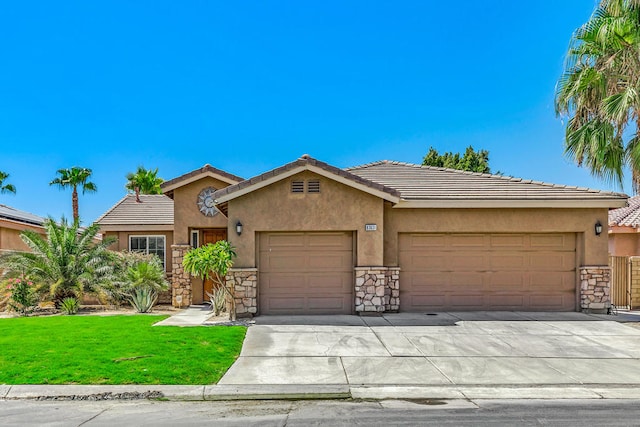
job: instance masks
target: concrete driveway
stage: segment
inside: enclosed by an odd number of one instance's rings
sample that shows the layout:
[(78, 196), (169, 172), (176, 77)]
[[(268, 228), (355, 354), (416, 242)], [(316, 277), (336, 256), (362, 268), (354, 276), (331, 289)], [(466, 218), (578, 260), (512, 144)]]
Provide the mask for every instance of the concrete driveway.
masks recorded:
[(335, 316), (261, 316), (256, 318), (256, 325), (250, 327), (240, 357), (218, 384), (227, 385), (306, 384), (323, 385), (336, 384), (359, 385), (433, 386), (454, 385), (627, 385), (640, 384), (640, 328), (608, 320), (613, 316), (596, 316), (578, 313), (473, 312), (463, 313), (409, 314), (387, 314), (381, 317)]

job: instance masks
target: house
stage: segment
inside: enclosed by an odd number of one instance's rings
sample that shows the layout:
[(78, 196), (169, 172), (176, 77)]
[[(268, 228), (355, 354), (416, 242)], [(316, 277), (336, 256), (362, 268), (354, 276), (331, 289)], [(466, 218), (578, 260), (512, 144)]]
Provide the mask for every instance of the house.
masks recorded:
[(628, 199), (628, 205), (620, 208), (611, 210), (608, 215), (609, 235), (609, 254), (613, 256), (640, 256), (640, 196), (635, 196)]
[(31, 230), (45, 235), (43, 226), (45, 218), (40, 217), (33, 214), (0, 204), (0, 252), (13, 250), (26, 251), (30, 249), (27, 246), (21, 239), (20, 234), (25, 230)]
[[(608, 305), (609, 269), (607, 265), (607, 232), (600, 233), (595, 225), (605, 223), (609, 209), (625, 206), (627, 195), (486, 174), (480, 174), (383, 160), (343, 170), (305, 155), (286, 165), (246, 180), (207, 165), (163, 184), (164, 195), (173, 201), (173, 229), (171, 238), (165, 233), (164, 251), (171, 266), (173, 305), (182, 306), (202, 302), (206, 285), (182, 270), (183, 254), (192, 247), (226, 238), (236, 249), (237, 257), (226, 281), (235, 288), (238, 316), (261, 314), (343, 314), (394, 311), (426, 313), (430, 311), (497, 310), (567, 311), (607, 309)], [(132, 236), (152, 236), (161, 232), (146, 221), (140, 230), (135, 227), (140, 215), (126, 224), (108, 226), (112, 233), (125, 233), (132, 249)], [(109, 212), (98, 222), (105, 227)], [(149, 211), (144, 218), (155, 216)]]

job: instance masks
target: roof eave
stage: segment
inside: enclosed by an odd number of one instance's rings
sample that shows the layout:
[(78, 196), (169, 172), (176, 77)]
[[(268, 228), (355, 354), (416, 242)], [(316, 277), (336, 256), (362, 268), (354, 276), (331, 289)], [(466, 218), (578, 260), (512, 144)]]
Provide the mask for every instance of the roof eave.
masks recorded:
[(199, 180), (206, 177), (210, 177), (226, 183), (230, 185), (236, 184), (241, 181), (234, 180), (220, 174), (210, 171), (204, 171), (202, 173), (182, 179), (177, 180), (179, 181), (173, 182), (167, 181), (168, 185), (162, 186), (163, 194), (174, 190), (178, 188)]
[(419, 200), (409, 200), (403, 199), (393, 207), (396, 208), (618, 208), (626, 205), (626, 199), (483, 199), (479, 200), (467, 199), (441, 199)]

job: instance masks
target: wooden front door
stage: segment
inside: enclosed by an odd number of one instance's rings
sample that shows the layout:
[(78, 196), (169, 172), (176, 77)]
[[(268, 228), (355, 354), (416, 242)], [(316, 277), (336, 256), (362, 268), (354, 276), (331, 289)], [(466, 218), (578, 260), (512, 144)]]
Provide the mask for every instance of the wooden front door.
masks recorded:
[[(211, 229), (209, 230), (202, 230), (202, 244), (205, 245), (210, 243), (212, 244), (217, 242), (221, 240), (227, 240), (227, 229)], [(204, 302), (209, 300), (207, 293), (213, 293), (213, 280), (205, 280), (203, 286), (203, 298)]]

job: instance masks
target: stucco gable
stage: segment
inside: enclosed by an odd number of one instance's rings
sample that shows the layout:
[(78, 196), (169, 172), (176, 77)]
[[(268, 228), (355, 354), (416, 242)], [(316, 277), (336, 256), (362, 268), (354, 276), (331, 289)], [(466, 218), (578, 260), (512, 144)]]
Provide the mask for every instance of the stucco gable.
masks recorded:
[(384, 185), (377, 183), (371, 181), (313, 158), (307, 155), (303, 155), (299, 159), (280, 167), (217, 191), (213, 195), (218, 205), (224, 204), (231, 200), (260, 189), (276, 182), (280, 181), (304, 171), (309, 171), (341, 183), (348, 186), (391, 202), (396, 203), (400, 200), (400, 195), (398, 191)]
[(211, 177), (231, 185), (238, 183), (245, 179), (235, 175), (234, 175), (220, 169), (218, 169), (206, 163), (202, 168), (197, 169), (180, 176), (164, 182), (161, 185), (163, 192), (167, 194), (178, 188), (206, 177)]

